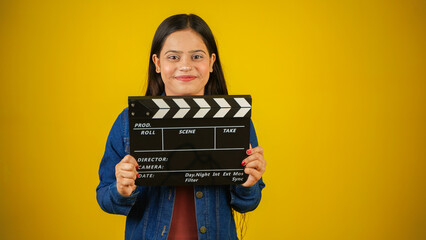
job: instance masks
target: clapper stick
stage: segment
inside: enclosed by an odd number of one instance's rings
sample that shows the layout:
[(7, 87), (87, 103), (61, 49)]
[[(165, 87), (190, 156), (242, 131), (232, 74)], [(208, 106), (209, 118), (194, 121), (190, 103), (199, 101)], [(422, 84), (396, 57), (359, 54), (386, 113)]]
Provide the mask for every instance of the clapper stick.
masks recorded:
[(241, 163), (246, 156), (245, 151), (249, 146), (251, 106), (252, 101), (250, 95), (231, 95), (211, 96), (186, 96), (172, 97), (168, 96), (148, 97), (129, 97), (129, 122), (130, 154), (137, 160), (139, 167), (139, 176), (136, 180), (136, 185), (217, 185), (240, 184), (245, 182), (247, 178)]

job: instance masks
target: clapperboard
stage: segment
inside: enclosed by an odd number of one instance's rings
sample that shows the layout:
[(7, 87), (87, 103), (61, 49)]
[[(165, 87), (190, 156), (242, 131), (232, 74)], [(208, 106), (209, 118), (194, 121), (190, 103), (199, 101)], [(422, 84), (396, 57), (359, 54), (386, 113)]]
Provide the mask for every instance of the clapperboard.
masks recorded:
[(242, 160), (247, 156), (245, 152), (249, 146), (251, 106), (251, 95), (227, 95), (225, 96), (190, 96), (172, 97), (168, 96), (154, 97), (129, 97), (129, 120), (130, 154), (137, 160), (139, 167), (139, 176), (136, 180), (136, 185), (216, 185), (239, 184), (244, 183), (247, 177), (241, 164)]

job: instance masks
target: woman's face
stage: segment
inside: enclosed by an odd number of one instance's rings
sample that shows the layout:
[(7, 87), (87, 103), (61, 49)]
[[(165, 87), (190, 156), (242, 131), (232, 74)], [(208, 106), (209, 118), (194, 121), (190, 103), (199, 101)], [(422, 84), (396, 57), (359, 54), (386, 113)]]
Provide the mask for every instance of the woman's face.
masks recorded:
[(187, 95), (204, 95), (204, 88), (208, 81), (210, 73), (213, 71), (213, 64), (216, 58), (214, 52), (210, 57), (208, 51), (200, 35), (191, 29), (176, 31), (168, 36), (165, 41), (159, 57), (155, 53), (152, 57), (155, 64), (157, 73), (161, 73), (161, 77), (165, 86), (165, 91), (167, 96)]

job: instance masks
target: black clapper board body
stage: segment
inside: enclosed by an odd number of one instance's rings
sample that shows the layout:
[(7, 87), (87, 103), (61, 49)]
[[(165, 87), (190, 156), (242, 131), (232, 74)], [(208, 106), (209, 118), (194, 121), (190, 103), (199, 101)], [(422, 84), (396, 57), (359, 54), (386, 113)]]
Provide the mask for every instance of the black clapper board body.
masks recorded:
[(146, 97), (129, 97), (129, 120), (130, 154), (137, 160), (139, 167), (138, 171), (139, 176), (136, 180), (136, 185), (144, 186), (167, 185), (171, 186), (184, 185), (218, 185), (241, 184), (245, 182), (248, 176), (244, 172), (244, 167), (240, 164), (247, 156), (245, 152), (249, 147), (251, 106), (252, 102), (250, 95), (210, 95), (208, 96), (186, 96), (172, 97), (168, 96)]

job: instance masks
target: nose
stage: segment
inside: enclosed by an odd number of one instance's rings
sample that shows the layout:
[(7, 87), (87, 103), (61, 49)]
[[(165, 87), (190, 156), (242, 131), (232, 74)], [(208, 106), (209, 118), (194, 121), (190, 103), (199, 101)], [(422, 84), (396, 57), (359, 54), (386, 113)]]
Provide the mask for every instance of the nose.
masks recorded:
[(186, 72), (191, 70), (193, 68), (189, 66), (181, 66), (180, 69), (181, 71), (185, 71)]
[(181, 63), (179, 67), (179, 70), (186, 72), (187, 72), (192, 70), (192, 66), (190, 60), (186, 58), (182, 58)]

